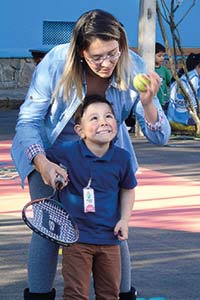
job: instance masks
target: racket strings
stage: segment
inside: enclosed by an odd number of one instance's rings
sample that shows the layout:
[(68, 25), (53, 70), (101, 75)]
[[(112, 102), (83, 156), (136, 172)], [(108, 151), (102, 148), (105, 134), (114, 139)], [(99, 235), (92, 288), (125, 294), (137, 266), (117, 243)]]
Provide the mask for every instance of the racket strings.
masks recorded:
[(66, 243), (72, 243), (77, 241), (78, 235), (77, 230), (74, 225), (69, 216), (63, 209), (52, 201), (45, 200), (43, 201), (32, 205), (32, 216), (30, 221), (33, 225), (33, 226), (46, 235), (50, 237)]

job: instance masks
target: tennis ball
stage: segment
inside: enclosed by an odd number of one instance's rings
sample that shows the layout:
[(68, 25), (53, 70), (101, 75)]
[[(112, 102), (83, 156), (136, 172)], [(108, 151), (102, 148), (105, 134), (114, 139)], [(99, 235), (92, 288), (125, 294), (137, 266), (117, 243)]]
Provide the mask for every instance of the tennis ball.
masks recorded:
[(150, 85), (151, 81), (145, 77), (144, 78), (144, 74), (138, 74), (134, 77), (133, 81), (133, 84), (135, 88), (136, 89), (140, 92), (146, 92), (146, 86), (149, 85)]

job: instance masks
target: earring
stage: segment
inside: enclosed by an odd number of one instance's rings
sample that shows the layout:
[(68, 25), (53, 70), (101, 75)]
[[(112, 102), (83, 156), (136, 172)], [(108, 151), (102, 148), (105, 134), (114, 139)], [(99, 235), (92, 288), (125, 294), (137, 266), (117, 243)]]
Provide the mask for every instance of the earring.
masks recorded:
[(81, 57), (80, 62), (83, 63), (83, 59)]

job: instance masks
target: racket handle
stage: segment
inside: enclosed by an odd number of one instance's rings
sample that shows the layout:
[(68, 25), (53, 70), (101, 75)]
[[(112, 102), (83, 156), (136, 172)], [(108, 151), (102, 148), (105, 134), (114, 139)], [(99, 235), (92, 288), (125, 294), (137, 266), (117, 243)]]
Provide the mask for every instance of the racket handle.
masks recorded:
[(66, 182), (64, 178), (62, 178), (64, 177), (58, 174), (56, 177), (55, 182), (55, 186), (57, 190), (61, 190), (66, 184)]

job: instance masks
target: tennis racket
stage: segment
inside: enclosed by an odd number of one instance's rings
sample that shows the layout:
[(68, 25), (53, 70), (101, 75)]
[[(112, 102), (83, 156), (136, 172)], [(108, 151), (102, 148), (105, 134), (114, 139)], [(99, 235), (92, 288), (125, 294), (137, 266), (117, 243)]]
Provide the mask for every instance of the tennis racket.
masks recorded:
[(23, 208), (22, 213), (22, 218), (26, 225), (32, 230), (41, 236), (50, 240), (60, 245), (68, 246), (76, 242), (79, 237), (79, 233), (78, 228), (73, 219), (68, 213), (65, 208), (60, 201), (59, 190), (62, 186), (62, 179), (59, 175), (56, 179), (56, 188), (54, 192), (50, 197), (44, 198), (39, 199), (28, 202)]

